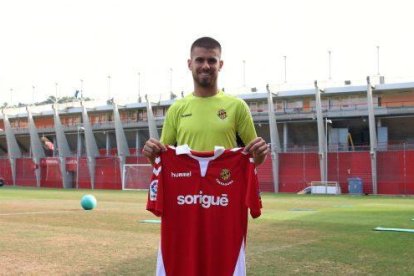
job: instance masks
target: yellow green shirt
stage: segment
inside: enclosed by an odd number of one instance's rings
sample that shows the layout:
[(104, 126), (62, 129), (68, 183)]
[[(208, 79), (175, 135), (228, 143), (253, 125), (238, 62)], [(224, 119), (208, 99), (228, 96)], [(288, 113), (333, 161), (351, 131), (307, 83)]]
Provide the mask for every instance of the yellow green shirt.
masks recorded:
[(169, 107), (163, 126), (161, 138), (161, 142), (166, 145), (180, 145), (187, 144), (191, 149), (199, 151), (213, 151), (215, 146), (222, 146), (226, 148), (232, 148), (237, 146), (236, 141), (236, 135), (237, 133), (245, 145), (257, 137), (252, 117), (249, 109), (247, 105), (243, 100), (230, 95), (225, 94), (222, 90), (215, 95), (210, 97), (197, 97), (191, 94), (175, 102)]

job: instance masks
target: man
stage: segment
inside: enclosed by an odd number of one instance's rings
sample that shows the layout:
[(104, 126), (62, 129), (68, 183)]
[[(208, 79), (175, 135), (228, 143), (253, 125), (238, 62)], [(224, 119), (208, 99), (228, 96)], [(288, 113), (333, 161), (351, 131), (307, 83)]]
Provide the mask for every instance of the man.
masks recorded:
[(221, 44), (211, 37), (203, 37), (198, 39), (192, 44), (187, 66), (192, 72), (194, 83), (194, 92), (182, 99), (177, 101), (169, 108), (164, 124), (160, 141), (152, 138), (146, 141), (142, 152), (152, 164), (161, 151), (166, 151), (165, 145), (179, 145), (188, 144), (191, 149), (198, 151), (212, 151), (216, 145), (226, 148), (233, 148), (237, 146), (236, 141), (237, 134), (245, 145), (244, 151), (252, 155), (257, 166), (263, 163), (269, 151), (268, 145), (262, 138), (257, 136), (248, 106), (243, 100), (225, 94), (218, 89), (217, 81), (219, 72), (223, 66), (223, 60), (221, 60)]
[[(217, 81), (219, 73), (223, 65), (221, 58), (221, 46), (215, 39), (203, 37), (193, 42), (188, 66), (192, 73), (194, 81), (194, 93), (178, 100), (169, 108), (164, 124), (160, 141), (150, 138), (144, 146), (143, 153), (150, 161), (154, 167), (148, 195), (147, 210), (161, 217), (161, 241), (158, 254), (156, 275), (187, 275), (192, 276), (215, 275), (246, 275), (245, 256), (245, 248), (248, 220), (248, 208), (253, 219), (260, 216), (262, 207), (255, 165), (262, 164), (269, 151), (268, 146), (264, 140), (257, 136), (248, 106), (243, 100), (226, 94), (218, 89)], [(238, 136), (246, 146), (243, 153), (240, 149), (236, 149)], [(167, 145), (178, 145), (173, 148)]]

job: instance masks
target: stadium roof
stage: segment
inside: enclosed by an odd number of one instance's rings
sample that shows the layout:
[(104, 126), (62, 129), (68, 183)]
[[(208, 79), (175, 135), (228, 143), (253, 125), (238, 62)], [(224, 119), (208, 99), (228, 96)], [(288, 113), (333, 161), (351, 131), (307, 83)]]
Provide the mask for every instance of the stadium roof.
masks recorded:
[[(365, 93), (367, 85), (346, 85), (342, 86), (321, 88), (325, 95), (330, 94)], [(316, 93), (314, 88), (310, 88), (306, 89), (296, 89), (276, 91), (272, 91), (274, 98), (284, 98), (297, 97), (312, 96)], [(375, 84), (373, 92), (381, 92), (414, 89), (414, 82), (402, 82), (398, 83)], [(113, 110), (112, 104), (102, 101), (86, 101), (82, 104), (87, 108), (88, 112), (101, 112)], [(75, 102), (58, 104), (59, 114), (80, 113), (82, 110), (80, 101)], [(53, 105), (47, 104), (48, 105), (34, 106), (29, 107), (33, 115), (34, 116), (49, 116), (53, 115)], [(265, 100), (267, 97), (267, 92), (261, 91), (263, 92), (253, 92), (236, 95), (244, 100), (251, 100), (260, 99)], [(23, 117), (27, 116), (26, 107), (20, 107), (18, 108), (5, 108), (4, 111), (10, 117)], [(132, 103), (120, 104), (118, 105), (119, 109), (132, 109), (136, 108), (140, 109), (146, 107), (146, 102), (130, 102)], [(151, 104), (154, 106), (169, 106), (176, 100), (167, 99)], [(0, 118), (3, 118), (3, 114), (0, 113)]]

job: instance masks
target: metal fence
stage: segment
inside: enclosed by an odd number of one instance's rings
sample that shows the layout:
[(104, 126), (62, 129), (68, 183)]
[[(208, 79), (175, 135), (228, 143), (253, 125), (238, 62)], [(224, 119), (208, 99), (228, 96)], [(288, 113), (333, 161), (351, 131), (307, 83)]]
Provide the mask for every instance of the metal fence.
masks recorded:
[[(389, 145), (385, 148), (376, 151), (376, 156), (377, 186), (379, 194), (414, 194), (414, 144), (399, 144), (397, 145)], [(371, 166), (371, 155), (369, 146), (359, 146), (345, 150), (331, 146), (327, 155), (327, 180), (337, 182), (341, 187), (342, 192), (347, 193), (348, 189), (349, 180), (353, 178), (359, 178), (362, 184), (362, 192), (368, 194), (373, 193), (373, 178)], [(318, 151), (318, 147), (312, 146), (302, 146), (304, 147), (289, 148), (279, 154), (279, 191), (284, 192), (297, 192), (309, 186), (312, 181), (320, 181), (320, 157)], [(270, 157), (265, 162), (271, 162)]]
[[(376, 165), (378, 194), (414, 195), (414, 144), (399, 144), (397, 145), (388, 145), (386, 149), (378, 150), (376, 154)], [(311, 145), (302, 147), (288, 148), (279, 154), (279, 192), (295, 193), (309, 186), (312, 181), (321, 181), (320, 156), (317, 147)], [(333, 147), (329, 147), (327, 158), (327, 169), (328, 181), (334, 181), (339, 184), (343, 193), (348, 193), (349, 179), (355, 178), (360, 179), (363, 193), (369, 194), (373, 193), (373, 178), (371, 166), (371, 160), (372, 156), (368, 146), (360, 146), (345, 150), (337, 150)], [(36, 186), (36, 180), (35, 169), (40, 170), (40, 186), (59, 187), (61, 174), (58, 164), (58, 158), (49, 157), (42, 160), (40, 167), (36, 167), (32, 159), (24, 157), (15, 160), (16, 168), (16, 185), (27, 186)], [(104, 189), (122, 189), (122, 169), (119, 158), (115, 156), (103, 156), (97, 158), (95, 162), (95, 188)], [(73, 173), (74, 187), (83, 188), (90, 188), (91, 184), (87, 156), (82, 156), (78, 158), (72, 158), (71, 166), (78, 166), (67, 170)], [(270, 155), (258, 169), (259, 181), (263, 191), (274, 192), (271, 159)], [(4, 155), (0, 160), (0, 176), (6, 180), (6, 184), (13, 185), (12, 172), (9, 159)], [(142, 156), (132, 156), (127, 159), (128, 164), (143, 164), (147, 162)]]

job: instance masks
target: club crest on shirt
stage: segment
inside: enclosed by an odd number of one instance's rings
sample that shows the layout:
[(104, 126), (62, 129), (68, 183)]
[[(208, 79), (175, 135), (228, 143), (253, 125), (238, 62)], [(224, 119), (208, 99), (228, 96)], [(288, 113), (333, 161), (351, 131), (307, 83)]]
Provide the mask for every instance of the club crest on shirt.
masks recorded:
[(231, 176), (231, 174), (229, 170), (227, 169), (222, 169), (222, 171), (220, 173), (220, 177), (222, 180), (227, 181)]
[(221, 110), (218, 110), (217, 114), (220, 119), (225, 120), (223, 119), (227, 118), (227, 114), (225, 110), (223, 109), (219, 109)]
[(227, 186), (233, 183), (233, 180), (231, 180), (231, 173), (229, 169), (222, 169), (220, 173), (219, 178), (216, 178), (216, 182), (221, 185), (223, 186)]

